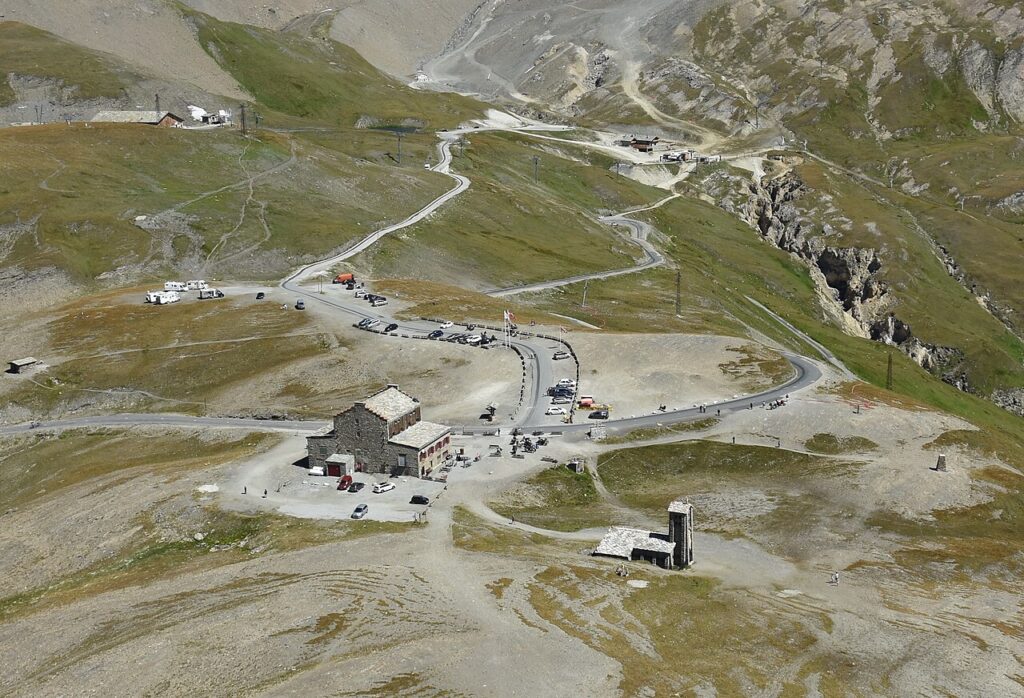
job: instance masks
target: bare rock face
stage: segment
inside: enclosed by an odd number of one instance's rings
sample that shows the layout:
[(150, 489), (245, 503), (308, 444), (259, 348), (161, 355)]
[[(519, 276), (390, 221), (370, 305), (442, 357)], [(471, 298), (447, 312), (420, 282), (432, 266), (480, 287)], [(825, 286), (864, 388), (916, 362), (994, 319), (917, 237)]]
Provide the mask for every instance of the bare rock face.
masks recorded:
[(910, 326), (889, 309), (896, 303), (889, 286), (877, 275), (884, 265), (876, 249), (827, 245), (828, 225), (822, 226), (802, 214), (796, 202), (811, 190), (795, 174), (790, 174), (751, 185), (751, 206), (746, 209), (748, 221), (772, 244), (801, 258), (808, 266), (825, 299), (830, 299), (835, 306), (833, 315), (839, 314), (845, 322), (840, 323), (847, 332), (896, 347), (925, 369), (961, 390), (969, 391), (971, 387), (962, 368), (964, 353), (958, 348), (933, 345), (922, 341), (914, 335)]
[(1009, 117), (1020, 123), (1024, 123), (1024, 50), (1018, 48), (1007, 51), (999, 67), (995, 83), (995, 91), (1004, 110)]
[(990, 397), (993, 402), (1004, 409), (1013, 413), (1019, 416), (1024, 416), (1024, 389), (1020, 388), (994, 391)]

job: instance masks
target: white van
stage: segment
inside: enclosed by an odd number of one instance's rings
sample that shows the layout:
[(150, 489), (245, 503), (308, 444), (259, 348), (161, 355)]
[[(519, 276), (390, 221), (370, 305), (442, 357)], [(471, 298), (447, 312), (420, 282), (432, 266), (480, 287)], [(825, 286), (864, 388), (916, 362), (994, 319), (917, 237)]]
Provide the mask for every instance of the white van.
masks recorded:
[(190, 280), (186, 282), (187, 290), (206, 290), (208, 287), (206, 280)]
[(154, 302), (158, 305), (180, 302), (180, 295), (174, 291), (166, 291), (164, 292), (158, 292)]
[(182, 282), (173, 281), (169, 281), (164, 283), (164, 290), (177, 292), (189, 290), (186, 284)]
[(376, 307), (383, 306), (388, 304), (388, 300), (385, 298), (377, 298), (372, 301), (371, 304), (372, 307)]

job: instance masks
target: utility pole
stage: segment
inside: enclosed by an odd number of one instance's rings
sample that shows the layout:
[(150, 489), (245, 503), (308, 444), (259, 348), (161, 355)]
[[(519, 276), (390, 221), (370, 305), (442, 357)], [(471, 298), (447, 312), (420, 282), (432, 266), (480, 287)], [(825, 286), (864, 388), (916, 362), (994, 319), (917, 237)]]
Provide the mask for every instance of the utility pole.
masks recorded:
[(245, 104), (240, 104), (239, 107), (240, 111), (241, 127), (241, 132), (243, 136), (248, 135), (247, 121), (246, 108)]
[(886, 384), (886, 390), (893, 390), (893, 363), (892, 354), (891, 351), (888, 355), (887, 369)]
[(398, 141), (397, 156), (398, 165), (401, 166), (402, 156), (402, 144), (403, 134), (400, 130), (396, 133)]
[(539, 156), (535, 155), (532, 157), (534, 168), (534, 179), (535, 185), (538, 181), (539, 173), (539, 164), (540, 160)]
[(583, 296), (582, 299), (581, 308), (586, 308), (586, 301), (589, 283), (589, 279), (584, 282)]
[(158, 119), (161, 114), (161, 110), (160, 97), (159, 93), (155, 93), (155, 108)]
[(677, 269), (676, 278), (676, 287), (675, 310), (676, 317), (681, 316), (681, 271)]

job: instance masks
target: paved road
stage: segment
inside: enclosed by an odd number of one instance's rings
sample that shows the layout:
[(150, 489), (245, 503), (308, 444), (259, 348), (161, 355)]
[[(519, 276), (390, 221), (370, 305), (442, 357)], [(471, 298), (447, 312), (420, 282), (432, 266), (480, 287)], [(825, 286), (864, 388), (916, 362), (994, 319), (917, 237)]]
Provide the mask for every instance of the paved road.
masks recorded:
[[(786, 355), (796, 371), (794, 378), (785, 384), (767, 391), (715, 404), (706, 415), (697, 408), (574, 424), (562, 424), (559, 416), (544, 414), (548, 406), (543, 391), (562, 377), (577, 377), (578, 371), (572, 360), (555, 362), (552, 355), (565, 347), (557, 341), (524, 334), (511, 343), (524, 359), (526, 366), (524, 405), (501, 426), (573, 432), (586, 431), (596, 424), (616, 428), (633, 428), (686, 421), (706, 416), (716, 410), (726, 413), (780, 398), (789, 393), (811, 385), (820, 378), (821, 372), (813, 362), (799, 355)], [(407, 336), (424, 335), (439, 327), (437, 323), (426, 321), (399, 321), (369, 306), (339, 285), (328, 284), (324, 294), (314, 293), (300, 285), (302, 281), (321, 274), (328, 275), (334, 265), (364, 251), (388, 234), (414, 225), (469, 188), (471, 180), (450, 171), (452, 143), (463, 134), (484, 130), (522, 131), (530, 129), (493, 127), (482, 129), (463, 129), (442, 133), (438, 147), (439, 163), (430, 169), (454, 179), (455, 186), (403, 221), (375, 231), (337, 255), (300, 268), (281, 282), (280, 286), (289, 292), (348, 316), (355, 322), (366, 317), (398, 325), (396, 333)], [(68, 419), (45, 423), (40, 427), (48, 430), (90, 427), (120, 427), (142, 425), (194, 428), (198, 427), (252, 429), (279, 431), (312, 431), (326, 426), (327, 422), (279, 421), (163, 414), (123, 414)], [(538, 290), (588, 279), (608, 278), (663, 264), (664, 258), (646, 239), (652, 228), (647, 224), (621, 214), (602, 218), (603, 223), (627, 225), (633, 230), (632, 240), (646, 252), (646, 261), (635, 267), (579, 276), (494, 292), (498, 296), (528, 290)], [(818, 348), (827, 359), (845, 369), (828, 351), (772, 313), (775, 318)], [(0, 434), (27, 432), (37, 427), (25, 424), (0, 427)], [(671, 196), (648, 207), (656, 207), (675, 197)]]
[(630, 228), (632, 235), (627, 239), (641, 248), (645, 256), (644, 260), (630, 267), (586, 274), (532, 284), (485, 291), (487, 295), (494, 297), (505, 297), (521, 293), (545, 290), (590, 280), (603, 280), (622, 275), (634, 273), (665, 264), (665, 259), (661, 254), (647, 239), (653, 228), (647, 223), (620, 215), (600, 217), (601, 222), (613, 225), (619, 225)]

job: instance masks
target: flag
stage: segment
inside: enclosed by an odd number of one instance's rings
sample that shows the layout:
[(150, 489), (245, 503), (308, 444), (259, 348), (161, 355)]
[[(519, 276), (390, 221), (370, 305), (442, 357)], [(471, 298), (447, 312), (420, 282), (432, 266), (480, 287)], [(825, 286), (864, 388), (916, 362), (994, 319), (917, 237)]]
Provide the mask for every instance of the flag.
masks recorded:
[(506, 322), (511, 323), (515, 323), (516, 319), (515, 315), (509, 310), (504, 310), (504, 318)]

